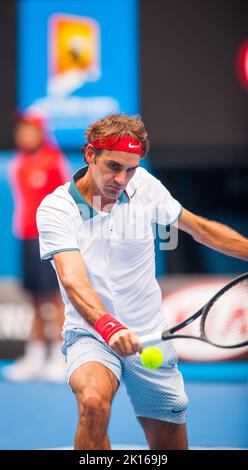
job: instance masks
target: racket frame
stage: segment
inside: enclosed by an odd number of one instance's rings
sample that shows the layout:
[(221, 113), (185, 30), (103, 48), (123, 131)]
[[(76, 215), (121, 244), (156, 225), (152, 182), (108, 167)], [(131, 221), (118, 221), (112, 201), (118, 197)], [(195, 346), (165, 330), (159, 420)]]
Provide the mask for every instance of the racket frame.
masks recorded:
[[(210, 344), (217, 347), (227, 349), (231, 349), (241, 347), (248, 345), (248, 340), (238, 344), (225, 346), (223, 345), (219, 345), (209, 340), (206, 335), (204, 329), (205, 322), (208, 314), (212, 306), (224, 293), (237, 284), (248, 278), (248, 273), (244, 273), (231, 281), (218, 291), (203, 307), (191, 316), (186, 319), (182, 322), (172, 327), (167, 329), (162, 332), (151, 334), (146, 335), (140, 338), (143, 345), (151, 344), (160, 340), (171, 340), (179, 338), (183, 338), (196, 339)], [(201, 317), (200, 324), (200, 334), (199, 336), (180, 334), (173, 334), (182, 329), (199, 317)]]

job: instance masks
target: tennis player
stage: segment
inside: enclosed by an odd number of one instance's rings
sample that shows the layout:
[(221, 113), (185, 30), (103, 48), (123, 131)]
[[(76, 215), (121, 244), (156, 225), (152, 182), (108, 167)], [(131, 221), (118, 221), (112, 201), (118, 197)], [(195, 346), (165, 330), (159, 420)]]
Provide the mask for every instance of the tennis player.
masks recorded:
[(44, 199), (37, 212), (37, 221), (40, 237), (41, 259), (51, 261), (56, 270), (65, 307), (65, 320), (63, 332), (69, 384), (76, 395), (78, 406), (78, 427), (75, 440), (75, 449), (111, 449), (107, 433), (112, 401), (122, 378), (126, 387), (137, 417), (144, 431), (151, 449), (187, 449), (186, 417), (187, 401), (182, 377), (177, 367), (177, 355), (170, 341), (161, 343), (160, 347), (165, 359), (162, 367), (155, 370), (144, 368), (141, 363), (139, 353), (143, 350), (138, 337), (165, 328), (167, 323), (162, 307), (161, 291), (155, 277), (153, 225), (157, 223), (165, 226), (179, 224), (179, 228), (187, 232), (196, 240), (226, 254), (244, 259), (248, 259), (248, 241), (232, 229), (219, 223), (207, 220), (183, 209), (179, 203), (157, 179), (139, 165), (142, 158), (147, 154), (149, 144), (146, 130), (140, 118), (123, 115), (110, 115), (90, 125), (86, 133), (87, 142), (82, 149), (88, 166), (79, 169), (74, 175), (72, 181), (58, 188)]

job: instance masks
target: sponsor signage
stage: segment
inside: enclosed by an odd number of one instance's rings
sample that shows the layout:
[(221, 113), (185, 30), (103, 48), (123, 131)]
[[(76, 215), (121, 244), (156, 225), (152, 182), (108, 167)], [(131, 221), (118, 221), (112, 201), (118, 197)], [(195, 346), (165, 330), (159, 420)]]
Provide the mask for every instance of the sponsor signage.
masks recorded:
[(47, 118), (51, 129), (62, 147), (72, 149), (80, 148), (83, 142), (83, 133), (90, 123), (110, 113), (122, 112), (133, 114), (138, 113), (138, 67), (137, 0), (93, 0), (50, 1), (21, 0), (18, 5), (18, 27), (19, 34), (18, 47), (19, 62), (18, 92), (20, 109), (30, 108), (37, 111)]

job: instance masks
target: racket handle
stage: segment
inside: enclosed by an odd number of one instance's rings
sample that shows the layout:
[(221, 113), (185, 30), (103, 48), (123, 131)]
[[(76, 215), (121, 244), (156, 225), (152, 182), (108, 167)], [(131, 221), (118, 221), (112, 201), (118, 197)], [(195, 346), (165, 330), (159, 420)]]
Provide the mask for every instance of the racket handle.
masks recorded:
[(155, 344), (161, 341), (162, 339), (162, 333), (161, 331), (159, 332), (153, 333), (146, 335), (142, 336), (139, 338), (141, 343), (144, 347)]

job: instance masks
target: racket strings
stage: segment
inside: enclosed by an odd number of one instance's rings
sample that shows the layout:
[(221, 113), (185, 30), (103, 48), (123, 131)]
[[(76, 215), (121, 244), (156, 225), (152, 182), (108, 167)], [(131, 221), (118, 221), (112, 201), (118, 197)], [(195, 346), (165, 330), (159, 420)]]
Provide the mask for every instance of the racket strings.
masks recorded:
[(230, 288), (219, 297), (215, 301), (210, 308), (206, 316), (203, 329), (206, 336), (209, 341), (217, 345), (226, 347), (240, 344), (248, 340), (248, 279), (244, 279)]

